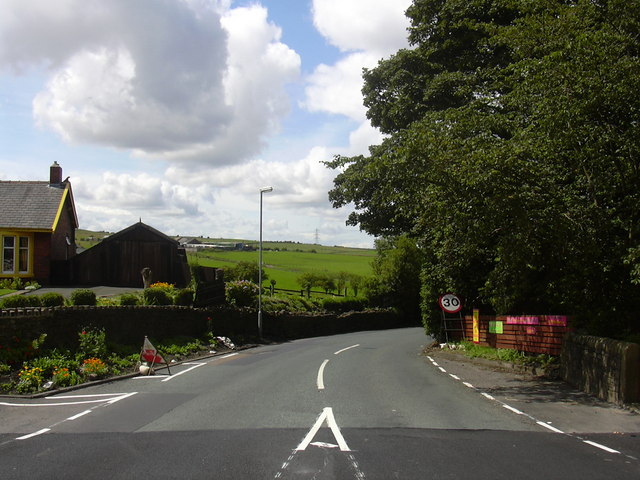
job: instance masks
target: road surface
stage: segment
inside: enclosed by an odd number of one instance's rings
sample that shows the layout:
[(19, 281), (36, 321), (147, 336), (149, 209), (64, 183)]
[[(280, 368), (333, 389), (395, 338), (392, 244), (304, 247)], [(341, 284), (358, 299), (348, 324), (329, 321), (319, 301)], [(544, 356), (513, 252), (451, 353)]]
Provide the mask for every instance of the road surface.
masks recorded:
[(544, 422), (544, 409), (537, 405), (536, 417), (491, 395), (440, 366), (436, 359), (420, 354), (428, 339), (421, 329), (400, 329), (299, 340), (190, 362), (172, 368), (172, 375), (132, 378), (40, 399), (0, 399), (0, 479), (136, 479), (441, 479), (640, 478), (640, 448), (637, 436), (607, 432), (580, 432)]

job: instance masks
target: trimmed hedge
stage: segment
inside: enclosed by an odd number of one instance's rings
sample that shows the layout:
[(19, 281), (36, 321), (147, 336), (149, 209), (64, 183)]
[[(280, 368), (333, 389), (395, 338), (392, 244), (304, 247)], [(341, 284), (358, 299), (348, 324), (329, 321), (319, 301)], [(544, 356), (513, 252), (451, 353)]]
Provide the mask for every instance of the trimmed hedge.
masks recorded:
[(72, 305), (78, 306), (81, 305), (90, 306), (94, 306), (97, 304), (97, 300), (95, 292), (89, 289), (77, 289), (72, 292), (69, 299)]
[(50, 307), (63, 306), (65, 302), (64, 296), (58, 293), (54, 292), (49, 292), (40, 296), (40, 302), (43, 307)]

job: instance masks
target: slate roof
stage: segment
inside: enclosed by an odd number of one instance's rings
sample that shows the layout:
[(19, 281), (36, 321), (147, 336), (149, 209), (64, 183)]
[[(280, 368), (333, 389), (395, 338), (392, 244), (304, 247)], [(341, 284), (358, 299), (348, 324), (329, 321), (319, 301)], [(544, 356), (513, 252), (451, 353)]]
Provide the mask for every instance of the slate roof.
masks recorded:
[(69, 183), (50, 186), (48, 181), (0, 181), (0, 228), (53, 231), (59, 210), (66, 196), (70, 196), (74, 217), (75, 211)]

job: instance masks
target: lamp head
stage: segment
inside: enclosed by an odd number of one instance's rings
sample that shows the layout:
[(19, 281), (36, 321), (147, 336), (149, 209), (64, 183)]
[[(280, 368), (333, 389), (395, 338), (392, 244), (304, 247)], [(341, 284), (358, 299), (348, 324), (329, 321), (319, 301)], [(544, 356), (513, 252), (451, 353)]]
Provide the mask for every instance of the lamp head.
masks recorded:
[(266, 187), (260, 188), (260, 193), (272, 192), (273, 191), (273, 187), (269, 186), (270, 187)]

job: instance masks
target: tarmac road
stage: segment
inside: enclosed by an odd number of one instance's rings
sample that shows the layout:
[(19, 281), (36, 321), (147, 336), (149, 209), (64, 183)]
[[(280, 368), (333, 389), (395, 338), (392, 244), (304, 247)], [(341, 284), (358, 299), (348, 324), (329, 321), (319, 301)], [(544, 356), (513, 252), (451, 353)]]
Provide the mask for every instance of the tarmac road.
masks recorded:
[(0, 400), (0, 462), (3, 478), (136, 478), (323, 479), (528, 478), (599, 478), (636, 479), (640, 477), (640, 416), (569, 390), (562, 384), (497, 371), (442, 352), (421, 353), (428, 340), (421, 329), (400, 329), (313, 338), (262, 347), (173, 367), (171, 376), (142, 377), (94, 386), (66, 395), (19, 402)]

